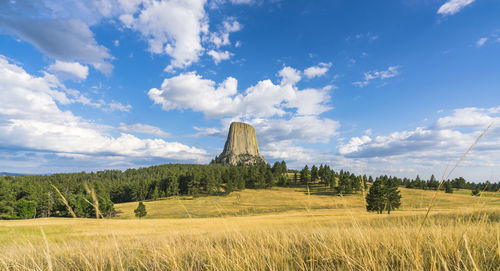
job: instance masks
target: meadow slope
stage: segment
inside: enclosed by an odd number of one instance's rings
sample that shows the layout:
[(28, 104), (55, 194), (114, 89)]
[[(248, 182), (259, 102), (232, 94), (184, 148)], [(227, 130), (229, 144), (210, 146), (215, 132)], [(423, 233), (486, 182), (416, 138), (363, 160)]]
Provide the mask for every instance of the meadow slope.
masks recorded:
[(453, 194), (439, 193), (430, 218), (419, 233), (427, 205), (435, 192), (400, 188), (403, 196), (401, 208), (390, 215), (381, 215), (365, 212), (363, 195), (335, 196), (314, 187), (309, 190), (300, 188), (275, 188), (267, 190), (245, 190), (226, 197), (174, 198), (145, 202), (149, 216), (142, 219), (133, 219), (133, 210), (138, 203), (117, 204), (118, 218), (106, 220), (57, 218), (10, 221), (0, 221), (0, 269), (11, 270), (255, 270), (288, 270), (292, 269), (329, 270), (335, 269), (352, 270), (497, 270), (500, 265), (500, 196), (495, 193), (484, 194), (482, 198), (470, 196), (470, 191), (457, 191)]

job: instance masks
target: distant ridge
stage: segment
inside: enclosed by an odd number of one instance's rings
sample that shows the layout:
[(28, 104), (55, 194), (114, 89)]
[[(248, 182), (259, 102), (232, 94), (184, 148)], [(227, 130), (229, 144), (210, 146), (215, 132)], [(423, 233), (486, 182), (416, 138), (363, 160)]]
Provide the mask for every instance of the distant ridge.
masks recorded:
[(11, 173), (7, 172), (6, 172), (0, 172), (0, 176), (23, 176), (28, 174)]

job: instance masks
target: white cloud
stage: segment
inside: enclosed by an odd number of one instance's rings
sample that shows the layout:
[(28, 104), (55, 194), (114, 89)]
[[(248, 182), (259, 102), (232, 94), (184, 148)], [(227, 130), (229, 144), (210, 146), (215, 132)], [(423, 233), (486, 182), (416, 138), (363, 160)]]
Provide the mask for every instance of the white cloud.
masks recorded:
[(476, 43), (477, 47), (481, 47), (487, 42), (488, 38), (484, 37), (482, 38), (480, 38)]
[(306, 164), (313, 164), (326, 163), (331, 162), (332, 155), (327, 153), (322, 153), (314, 149), (302, 147), (295, 144), (289, 140), (283, 140), (285, 141), (274, 142), (267, 144), (262, 147), (260, 152), (266, 159), (271, 160), (286, 160), (288, 168), (302, 168)]
[(250, 5), (255, 3), (255, 0), (209, 0), (209, 6), (211, 9), (215, 9), (226, 3), (230, 3), (234, 5), (244, 5), (242, 4)]
[(113, 100), (113, 101), (108, 104), (106, 108), (104, 108), (104, 110), (109, 111), (116, 111), (129, 112), (132, 107), (131, 105), (124, 105), (121, 103)]
[(470, 107), (468, 108), (455, 109), (452, 115), (447, 116), (437, 119), (436, 126), (441, 129), (454, 128), (483, 128), (494, 122), (499, 120), (499, 118), (491, 117), (500, 110), (500, 107), (484, 109), (480, 108)]
[(242, 27), (240, 23), (233, 17), (229, 17), (223, 21), (221, 26), (219, 28), (221, 29), (217, 32), (212, 32), (209, 36), (205, 38), (217, 48), (220, 48), (221, 46), (230, 45), (231, 43), (229, 39), (229, 37), (230, 33), (240, 31)]
[(210, 50), (207, 54), (213, 58), (214, 62), (216, 65), (220, 63), (220, 62), (224, 60), (228, 60), (233, 54), (227, 51), (218, 51)]
[(440, 7), (437, 13), (443, 15), (452, 15), (458, 12), (468, 5), (472, 4), (475, 0), (449, 0), (444, 4)]
[(231, 0), (229, 1), (233, 4), (250, 4), (254, 2), (254, 0)]
[[(208, 21), (208, 17), (205, 11), (206, 0), (191, 0), (187, 1), (169, 0), (91, 0), (87, 1), (69, 0), (65, 1), (57, 0), (51, 1), (43, 0), (39, 2), (17, 1), (1, 6), (0, 13), (7, 15), (0, 18), (0, 26), (4, 26), (24, 40), (31, 43), (47, 55), (61, 61), (70, 62), (76, 61), (90, 65), (109, 76), (113, 68), (110, 62), (113, 58), (106, 47), (98, 44), (95, 39), (90, 27), (99, 24), (104, 20), (111, 19), (117, 19), (125, 27), (138, 31), (149, 45), (149, 51), (155, 54), (166, 54), (172, 57), (170, 64), (165, 68), (169, 71), (180, 68), (184, 68), (199, 60), (205, 49), (202, 44), (201, 36), (210, 36)], [(229, 33), (240, 30), (241, 26), (234, 18), (228, 18), (222, 25), (222, 43), (229, 43)], [(119, 47), (119, 41), (115, 40), (114, 45)]]
[(433, 125), (426, 127), (418, 127), (413, 130), (394, 132), (386, 136), (380, 136), (372, 137), (368, 135), (352, 138), (346, 143), (340, 143), (338, 150), (339, 154), (348, 159), (360, 160), (373, 165), (378, 165), (381, 169), (388, 170), (385, 174), (397, 172), (397, 168), (404, 170), (406, 175), (411, 169), (420, 173), (424, 172), (435, 173), (444, 170), (447, 163), (453, 165), (489, 125), (494, 124), (490, 130), (472, 150), (468, 155), (462, 166), (469, 169), (456, 174), (477, 178), (479, 176), (489, 178), (482, 173), (489, 168), (494, 168), (500, 161), (500, 110), (500, 106), (491, 108), (465, 108), (457, 109), (451, 114), (438, 119)]
[(387, 70), (377, 71), (372, 71), (364, 73), (364, 79), (363, 81), (353, 82), (353, 85), (360, 87), (364, 87), (370, 84), (370, 80), (371, 81), (376, 79), (383, 80), (397, 76), (400, 74), (400, 66), (389, 66)]
[(170, 137), (170, 134), (164, 131), (158, 127), (140, 123), (136, 123), (128, 125), (124, 123), (121, 123), (119, 128), (118, 129), (125, 132), (137, 133), (146, 134), (162, 137)]
[(87, 78), (88, 74), (88, 67), (80, 64), (76, 62), (65, 62), (57, 60), (56, 61), (56, 62), (50, 65), (47, 69), (52, 72), (57, 74), (64, 79), (65, 78), (80, 80), (84, 80)]
[(327, 73), (332, 64), (330, 63), (320, 63), (319, 65), (310, 67), (304, 70), (304, 74), (307, 78), (311, 78), (318, 77), (322, 76)]
[(364, 136), (351, 138), (349, 142), (346, 144), (340, 146), (339, 149), (339, 153), (342, 154), (349, 154), (354, 153), (360, 151), (362, 146), (367, 143), (371, 142), (373, 140), (367, 135)]
[(113, 43), (115, 47), (119, 47), (120, 43), (120, 41), (119, 40), (115, 40)]
[(225, 32), (229, 32), (228, 33), (240, 31), (242, 26), (241, 25), (235, 18), (231, 17), (223, 21), (223, 25)]
[(177, 68), (184, 68), (197, 61), (199, 57), (203, 52), (200, 35), (208, 32), (208, 19), (204, 10), (205, 0), (176, 1), (172, 0), (159, 1), (151, 0), (143, 2), (143, 9), (139, 11), (137, 15), (130, 13), (121, 15), (120, 19), (125, 26), (138, 31), (145, 37), (148, 42), (150, 52), (157, 54), (168, 54), (173, 58), (166, 70), (170, 71)]
[(226, 115), (231, 115), (236, 113), (236, 108), (242, 100), (241, 95), (235, 96), (237, 92), (237, 80), (229, 76), (224, 82), (217, 86), (212, 80), (205, 79), (193, 72), (190, 73), (184, 73), (174, 77), (166, 79), (162, 82), (161, 89), (152, 88), (148, 93), (149, 97), (157, 104), (161, 105), (163, 110), (169, 111), (175, 109), (192, 109), (193, 111), (202, 112), (208, 117), (218, 117)]
[(286, 67), (279, 72), (282, 81), (279, 86), (268, 80), (263, 80), (239, 93), (237, 89), (237, 79), (230, 77), (218, 85), (212, 80), (204, 79), (194, 72), (181, 74), (164, 80), (160, 89), (154, 88), (149, 91), (148, 95), (156, 104), (160, 104), (164, 110), (183, 109), (190, 109), (197, 112), (203, 112), (207, 117), (212, 118), (228, 116), (253, 117), (261, 117), (282, 116), (290, 110), (296, 110), (298, 115), (318, 115), (332, 108), (327, 104), (330, 98), (326, 91), (321, 89), (309, 89), (299, 90), (295, 85), (300, 79), (299, 72), (292, 68)]
[(366, 73), (364, 75), (366, 81), (375, 79), (379, 78), (383, 80), (384, 79), (391, 78), (396, 76), (399, 75), (399, 66), (390, 66), (387, 70), (383, 71), (374, 71)]
[(300, 71), (297, 70), (293, 68), (287, 66), (280, 70), (278, 74), (282, 78), (281, 83), (281, 85), (294, 85), (301, 80), (301, 78)]
[(419, 127), (412, 131), (395, 132), (387, 136), (379, 136), (372, 138), (368, 136), (356, 137), (350, 139), (349, 143), (339, 146), (339, 153), (347, 157), (358, 158), (385, 157), (389, 156), (412, 155), (418, 155), (426, 151), (433, 151), (438, 152), (447, 149), (457, 149), (461, 150), (469, 144), (473, 143), (474, 136), (469, 134), (464, 134), (458, 131), (447, 129), (436, 129)]
[(253, 125), (264, 143), (284, 141), (288, 140), (293, 141), (320, 143), (328, 143), (332, 137), (338, 134), (337, 130), (340, 126), (340, 123), (334, 120), (326, 118), (320, 118), (317, 116), (295, 116), (288, 119), (266, 119), (258, 118), (247, 121), (252, 125)]
[(369, 81), (357, 81), (352, 83), (353, 85), (361, 88), (365, 87), (369, 85)]
[(206, 154), (204, 150), (188, 146), (178, 142), (167, 142), (161, 139), (143, 139), (124, 133), (116, 137), (105, 132), (111, 128), (93, 123), (75, 115), (69, 111), (64, 111), (59, 108), (58, 103), (64, 104), (71, 103), (70, 99), (60, 90), (51, 77), (36, 77), (27, 73), (19, 66), (9, 63), (4, 57), (0, 57), (0, 142), (9, 148), (58, 153), (63, 153), (69, 155), (86, 155), (94, 157), (115, 156), (143, 158), (153, 157), (181, 160), (206, 161)]
[(37, 19), (18, 17), (13, 18), (5, 17), (1, 17), (4, 25), (10, 30), (23, 39), (31, 43), (41, 51), (49, 56), (62, 61), (77, 61), (91, 65), (96, 69), (108, 75), (112, 72), (113, 66), (108, 62), (113, 59), (105, 47), (97, 44), (92, 33), (87, 24), (78, 19)]

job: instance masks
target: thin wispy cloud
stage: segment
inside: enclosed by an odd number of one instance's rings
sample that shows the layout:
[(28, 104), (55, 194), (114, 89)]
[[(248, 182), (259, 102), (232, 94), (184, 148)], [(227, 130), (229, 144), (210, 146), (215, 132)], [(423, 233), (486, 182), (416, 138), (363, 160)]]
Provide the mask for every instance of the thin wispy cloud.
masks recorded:
[(445, 3), (439, 8), (437, 13), (445, 16), (452, 15), (457, 13), (467, 6), (476, 1), (474, 0), (450, 0)]
[(358, 87), (365, 87), (369, 85), (371, 81), (376, 80), (383, 80), (394, 77), (398, 76), (400, 73), (400, 66), (391, 66), (384, 70), (377, 70), (364, 73), (364, 79), (363, 81), (359, 81), (353, 82), (353, 86), (354, 85)]
[(482, 38), (481, 38), (476, 42), (476, 46), (478, 47), (482, 47), (488, 40), (488, 38), (484, 37)]

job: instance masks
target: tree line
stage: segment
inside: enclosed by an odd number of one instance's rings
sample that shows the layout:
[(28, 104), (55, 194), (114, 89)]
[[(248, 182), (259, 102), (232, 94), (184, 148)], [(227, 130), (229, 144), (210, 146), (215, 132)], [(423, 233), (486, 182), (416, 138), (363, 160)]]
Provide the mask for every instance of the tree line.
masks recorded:
[[(301, 171), (288, 169), (285, 160), (271, 165), (264, 163), (251, 166), (226, 166), (214, 164), (207, 165), (187, 164), (168, 164), (136, 169), (103, 171), (45, 175), (0, 176), (0, 219), (11, 219), (49, 217), (110, 217), (114, 215), (114, 204), (124, 202), (154, 200), (165, 197), (186, 195), (194, 197), (209, 195), (224, 195), (248, 188), (260, 189), (276, 186), (315, 185), (320, 188), (329, 189), (340, 196), (372, 190), (376, 198), (383, 198), (386, 203), (376, 202), (367, 197), (367, 210), (378, 212), (382, 209), (389, 212), (399, 205), (388, 202), (390, 198), (398, 198), (394, 191), (394, 187), (404, 186), (408, 188), (429, 189), (437, 189), (439, 182), (432, 176), (427, 182), (418, 176), (414, 179), (380, 176), (374, 180), (372, 176), (358, 175), (345, 170), (335, 171), (327, 165), (311, 166), (306, 165)], [(470, 189), (478, 195), (481, 191), (497, 191), (500, 187), (498, 183), (491, 184), (487, 183), (477, 184), (467, 182), (463, 177), (445, 181), (441, 189), (448, 191), (454, 189)]]
[(68, 217), (72, 216), (83, 217), (109, 217), (114, 215), (114, 203), (151, 200), (172, 196), (188, 195), (194, 197), (206, 195), (224, 195), (236, 190), (241, 190), (247, 188), (266, 188), (274, 186), (279, 182), (283, 184), (284, 175), (287, 169), (284, 161), (272, 167), (268, 164), (262, 164), (251, 166), (230, 167), (218, 165), (173, 164), (154, 166), (136, 169), (121, 170), (109, 170), (87, 173), (83, 172), (77, 173), (44, 175), (8, 176), (0, 176), (0, 219), (36, 218), (41, 217)]

